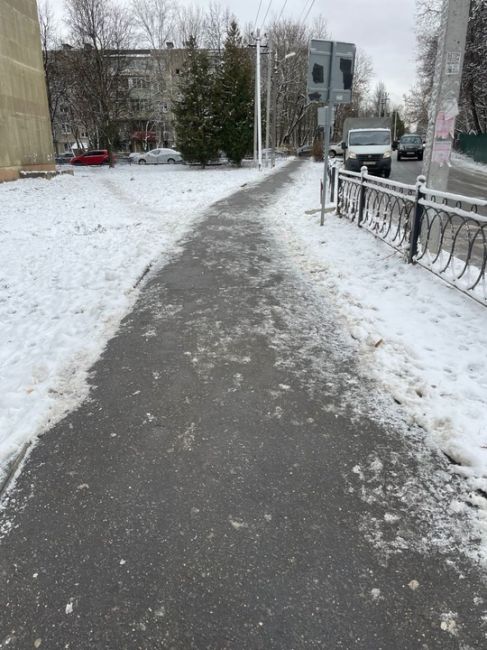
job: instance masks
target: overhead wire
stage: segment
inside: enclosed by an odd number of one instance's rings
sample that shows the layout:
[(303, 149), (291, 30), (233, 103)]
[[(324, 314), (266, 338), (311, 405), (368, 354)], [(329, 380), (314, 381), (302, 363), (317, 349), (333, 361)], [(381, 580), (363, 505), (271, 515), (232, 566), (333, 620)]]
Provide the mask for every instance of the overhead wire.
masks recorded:
[(312, 1), (306, 14), (302, 22), (305, 23), (312, 8), (315, 2), (315, 0), (312, 0)]
[(306, 9), (310, 1), (311, 0), (306, 0), (306, 2), (304, 4), (303, 9), (299, 18), (298, 23), (300, 23), (302, 22), (302, 18), (306, 11)]
[(264, 28), (265, 22), (272, 4), (273, 0), (269, 0), (269, 4), (268, 5), (267, 10), (263, 19), (261, 27)]
[(260, 0), (258, 9), (254, 25), (254, 32), (255, 30), (257, 25), (258, 17), (259, 17), (262, 4), (262, 1), (264, 0)]
[(282, 15), (287, 4), (288, 0), (284, 0), (282, 7), (276, 22), (280, 22), (279, 21)]

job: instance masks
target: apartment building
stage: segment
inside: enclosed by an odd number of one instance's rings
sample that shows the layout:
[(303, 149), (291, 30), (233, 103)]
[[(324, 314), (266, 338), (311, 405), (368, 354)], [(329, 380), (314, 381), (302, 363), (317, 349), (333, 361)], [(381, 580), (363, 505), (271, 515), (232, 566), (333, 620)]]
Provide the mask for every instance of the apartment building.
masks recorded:
[(36, 0), (0, 0), (0, 181), (12, 180), (18, 177), (21, 170), (40, 171), (54, 171), (52, 139), (45, 80), (42, 59)]

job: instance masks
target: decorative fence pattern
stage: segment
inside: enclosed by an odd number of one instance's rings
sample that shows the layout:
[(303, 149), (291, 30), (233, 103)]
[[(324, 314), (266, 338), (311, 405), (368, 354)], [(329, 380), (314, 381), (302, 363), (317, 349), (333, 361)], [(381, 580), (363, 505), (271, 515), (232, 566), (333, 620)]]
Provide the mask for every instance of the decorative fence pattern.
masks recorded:
[(359, 173), (336, 169), (331, 172), (335, 185), (337, 214), (356, 222), (359, 227), (364, 227), (403, 254), (409, 263), (418, 263), (487, 307), (487, 201), (432, 190), (426, 187), (424, 177), (419, 176), (415, 186), (367, 175), (366, 167)]

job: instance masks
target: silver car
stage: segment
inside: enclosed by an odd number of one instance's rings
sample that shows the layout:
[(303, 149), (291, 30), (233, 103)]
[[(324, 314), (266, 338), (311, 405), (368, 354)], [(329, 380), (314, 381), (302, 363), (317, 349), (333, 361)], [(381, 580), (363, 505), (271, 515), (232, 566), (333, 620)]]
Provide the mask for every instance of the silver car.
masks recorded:
[(140, 165), (151, 164), (174, 164), (183, 162), (183, 158), (180, 152), (169, 148), (158, 148), (153, 150), (136, 154), (131, 154), (130, 157), (131, 161)]

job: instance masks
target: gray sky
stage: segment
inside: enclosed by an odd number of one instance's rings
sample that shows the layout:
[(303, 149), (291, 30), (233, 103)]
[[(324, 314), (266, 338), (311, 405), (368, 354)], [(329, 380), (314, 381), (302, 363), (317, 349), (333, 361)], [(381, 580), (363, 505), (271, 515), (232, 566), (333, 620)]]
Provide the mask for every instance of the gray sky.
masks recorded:
[[(261, 1), (261, 7), (257, 27), (262, 27), (262, 22), (268, 10), (268, 20), (279, 15), (285, 2), (284, 17), (302, 20), (312, 5), (308, 15), (307, 23), (320, 14), (324, 16), (328, 24), (328, 29), (333, 39), (341, 41), (352, 42), (367, 52), (372, 58), (375, 74), (373, 84), (381, 80), (385, 83), (393, 102), (401, 102), (403, 93), (408, 91), (415, 79), (415, 47), (414, 24), (415, 0), (313, 0), (256, 0), (219, 0), (221, 5), (226, 6), (235, 14), (241, 25), (250, 22), (255, 23)], [(60, 18), (63, 12), (64, 0), (49, 0)], [(195, 0), (193, 4), (203, 7), (208, 6), (210, 0)]]

